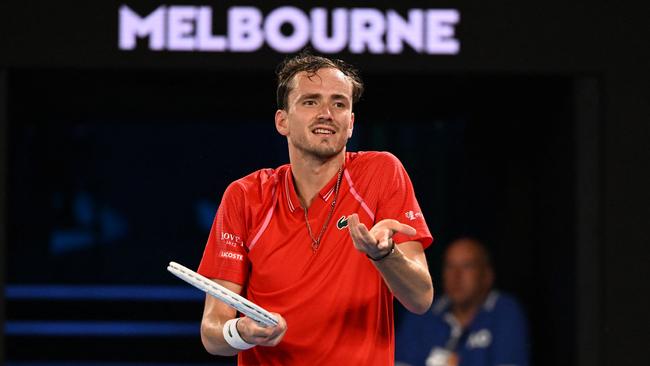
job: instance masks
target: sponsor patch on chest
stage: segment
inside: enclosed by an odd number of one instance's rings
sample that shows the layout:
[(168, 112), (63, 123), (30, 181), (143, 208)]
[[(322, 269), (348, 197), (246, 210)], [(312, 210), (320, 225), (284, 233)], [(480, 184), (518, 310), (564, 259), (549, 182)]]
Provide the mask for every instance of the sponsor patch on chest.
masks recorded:
[(342, 216), (337, 222), (337, 227), (339, 230), (343, 230), (344, 228), (348, 227), (348, 219), (346, 216)]

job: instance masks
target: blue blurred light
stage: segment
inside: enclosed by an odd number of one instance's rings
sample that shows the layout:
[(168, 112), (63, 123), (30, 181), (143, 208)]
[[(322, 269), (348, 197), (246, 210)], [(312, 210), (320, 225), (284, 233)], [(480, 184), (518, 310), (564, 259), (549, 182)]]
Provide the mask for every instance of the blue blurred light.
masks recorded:
[(109, 362), (87, 361), (7, 361), (6, 366), (209, 366), (232, 365), (232, 362), (224, 363), (219, 362), (203, 363), (177, 363), (155, 362)]
[(110, 285), (88, 285), (84, 286), (74, 285), (7, 285), (5, 288), (5, 296), (7, 300), (89, 300), (110, 301), (114, 300), (167, 301), (201, 301), (205, 299), (205, 293), (190, 286), (132, 286)]
[(50, 242), (50, 248), (53, 254), (60, 254), (93, 246), (93, 235), (87, 230), (84, 229), (72, 230), (56, 230), (52, 232)]
[(126, 220), (120, 215), (116, 212), (110, 208), (103, 208), (100, 213), (100, 223), (102, 240), (103, 244), (120, 239), (126, 236), (128, 230), (128, 226)]
[(206, 199), (202, 199), (197, 201), (195, 205), (196, 218), (199, 224), (200, 228), (204, 231), (208, 231), (211, 229), (216, 212), (218, 207), (215, 203), (210, 201)]
[(89, 193), (84, 191), (78, 191), (73, 203), (74, 215), (77, 222), (78, 223), (85, 227), (88, 227), (92, 225), (94, 218), (94, 206), (93, 199)]
[(5, 324), (5, 334), (8, 336), (82, 336), (103, 337), (107, 336), (118, 337), (149, 336), (159, 336), (163, 337), (184, 335), (187, 336), (198, 336), (200, 328), (200, 322), (136, 322), (114, 321), (7, 321)]
[(142, 363), (134, 362), (107, 362), (85, 361), (9, 361), (4, 365), (9, 366), (209, 366), (232, 365), (232, 362), (224, 363), (220, 362), (202, 363), (168, 363), (140, 362)]

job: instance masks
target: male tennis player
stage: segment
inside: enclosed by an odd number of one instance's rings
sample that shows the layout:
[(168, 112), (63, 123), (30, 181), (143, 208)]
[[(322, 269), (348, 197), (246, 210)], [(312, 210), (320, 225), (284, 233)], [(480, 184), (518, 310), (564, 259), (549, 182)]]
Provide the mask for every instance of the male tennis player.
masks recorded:
[(200, 273), (273, 313), (279, 320), (278, 326), (265, 328), (246, 317), (237, 317), (236, 311), (208, 295), (206, 301), (201, 329), (202, 342), (210, 354), (238, 355), (239, 365), (394, 365), (393, 295), (411, 312), (425, 313), (433, 300), (433, 288), (423, 249), (431, 244), (432, 239), (416, 199), (409, 177), (397, 157), (385, 152), (346, 152), (346, 144), (353, 131), (354, 119), (353, 106), (362, 94), (363, 85), (356, 71), (344, 62), (304, 53), (283, 62), (278, 71), (276, 130), (287, 138), (290, 164), (274, 169), (262, 169), (232, 183), (226, 190), (214, 221), (199, 269)]

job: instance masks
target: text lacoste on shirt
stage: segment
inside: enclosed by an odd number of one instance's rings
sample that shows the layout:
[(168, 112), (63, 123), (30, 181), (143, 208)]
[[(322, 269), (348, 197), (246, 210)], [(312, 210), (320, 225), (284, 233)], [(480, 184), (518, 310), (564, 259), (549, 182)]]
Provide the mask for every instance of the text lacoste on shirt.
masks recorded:
[(220, 256), (225, 258), (232, 259), (240, 261), (243, 261), (243, 255), (241, 254), (225, 251), (221, 251), (220, 254)]

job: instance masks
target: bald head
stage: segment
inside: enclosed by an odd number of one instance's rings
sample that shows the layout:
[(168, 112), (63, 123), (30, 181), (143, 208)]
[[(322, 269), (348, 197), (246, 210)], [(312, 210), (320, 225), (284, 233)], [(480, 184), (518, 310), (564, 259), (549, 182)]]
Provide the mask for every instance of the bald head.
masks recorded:
[(484, 244), (477, 239), (470, 237), (462, 237), (453, 241), (449, 246), (446, 251), (446, 257), (453, 251), (457, 251), (471, 253), (480, 264), (491, 268), (492, 264), (490, 255)]
[(458, 304), (462, 306), (481, 304), (493, 285), (494, 278), (489, 253), (483, 244), (476, 239), (464, 237), (456, 240), (450, 244), (446, 251), (444, 260), (443, 271), (443, 281), (445, 292), (454, 304)]

